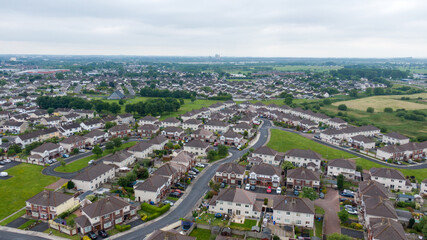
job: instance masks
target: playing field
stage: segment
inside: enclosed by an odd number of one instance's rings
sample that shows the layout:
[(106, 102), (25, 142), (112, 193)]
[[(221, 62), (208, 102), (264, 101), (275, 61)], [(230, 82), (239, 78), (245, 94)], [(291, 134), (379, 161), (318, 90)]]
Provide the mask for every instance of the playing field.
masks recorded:
[(422, 94), (406, 95), (399, 95), (379, 96), (375, 96), (346, 101), (342, 101), (333, 103), (334, 106), (337, 106), (341, 104), (345, 104), (349, 108), (358, 110), (362, 111), (366, 111), (368, 107), (373, 107), (376, 112), (383, 112), (384, 108), (388, 107), (393, 108), (393, 110), (399, 109), (414, 110), (427, 109), (427, 104), (419, 103), (409, 101), (399, 100), (403, 97), (409, 97), (412, 99), (419, 98), (417, 97), (427, 98), (427, 93), (420, 93)]

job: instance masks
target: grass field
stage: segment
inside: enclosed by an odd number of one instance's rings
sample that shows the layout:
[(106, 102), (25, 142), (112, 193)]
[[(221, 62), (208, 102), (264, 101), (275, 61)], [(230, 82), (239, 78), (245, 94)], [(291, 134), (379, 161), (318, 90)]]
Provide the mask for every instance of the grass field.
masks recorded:
[[(354, 155), (338, 150), (328, 147), (301, 136), (297, 134), (279, 130), (277, 129), (271, 129), (271, 137), (269, 142), (267, 146), (280, 152), (285, 152), (291, 149), (309, 149), (314, 151), (322, 155), (324, 159), (350, 158), (355, 159), (357, 165), (363, 166), (363, 169), (368, 170), (374, 167), (381, 168), (388, 168), (388, 167), (372, 161), (367, 160), (362, 158), (358, 158)], [(397, 169), (400, 171), (406, 176), (414, 176), (419, 182), (427, 178), (427, 169), (419, 169), (415, 170), (407, 169)]]
[(196, 237), (197, 240), (210, 240), (211, 238), (211, 234), (210, 230), (198, 228), (192, 231), (189, 236), (194, 237)]
[(331, 148), (325, 146), (297, 134), (279, 130), (277, 129), (270, 129), (271, 133), (270, 141), (267, 146), (277, 151), (281, 152), (285, 152), (292, 149), (309, 149), (314, 151), (322, 155), (326, 159), (349, 158), (355, 158), (355, 156), (351, 154)]
[[(58, 172), (62, 172), (69, 173), (78, 171), (88, 166), (88, 161), (93, 160), (99, 159), (113, 152), (113, 150), (104, 150), (101, 156), (97, 157), (96, 155), (91, 155), (87, 157), (74, 161), (66, 165), (64, 166), (66, 167), (60, 166), (56, 167), (54, 170)], [(119, 151), (135, 145), (138, 142), (127, 142), (129, 143), (125, 143), (119, 148), (115, 148), (115, 151)]]
[(281, 71), (303, 71), (318, 72), (322, 72), (326, 71), (339, 69), (343, 67), (339, 66), (325, 66), (307, 65), (284, 65), (286, 66), (282, 66), (274, 67), (274, 70)]
[(42, 168), (44, 167), (30, 164), (22, 163), (21, 164), (11, 168), (5, 171), (12, 177), (6, 180), (0, 180), (0, 191), (1, 195), (0, 208), (0, 219), (4, 218), (16, 211), (25, 206), (25, 201), (32, 197), (43, 190), (45, 186), (47, 186), (58, 180), (59, 178), (51, 176), (46, 176), (41, 174)]
[(374, 96), (365, 98), (361, 98), (347, 101), (342, 101), (333, 103), (334, 106), (337, 106), (341, 104), (345, 104), (349, 108), (364, 111), (369, 107), (373, 107), (376, 112), (383, 112), (384, 108), (388, 107), (393, 108), (393, 110), (399, 109), (403, 108), (407, 110), (414, 110), (427, 109), (427, 104), (418, 103), (407, 101), (399, 100), (403, 97), (417, 98), (418, 97), (427, 98), (427, 93), (420, 93), (422, 94), (406, 95), (396, 95), (378, 96)]
[(256, 220), (246, 219), (245, 220), (243, 224), (235, 223), (230, 223), (230, 228), (232, 228), (240, 230), (246, 230), (250, 231), (254, 225), (255, 227), (257, 222)]

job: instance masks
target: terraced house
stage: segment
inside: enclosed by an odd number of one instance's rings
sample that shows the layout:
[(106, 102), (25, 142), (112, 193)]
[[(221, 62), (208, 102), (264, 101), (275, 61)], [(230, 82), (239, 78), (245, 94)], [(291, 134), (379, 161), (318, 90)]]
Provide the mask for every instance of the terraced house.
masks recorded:
[(232, 162), (233, 163), (224, 163), (220, 165), (216, 172), (214, 177), (214, 181), (218, 183), (224, 182), (231, 185), (243, 185), (246, 170), (245, 166)]
[(73, 196), (65, 194), (60, 192), (50, 191), (44, 190), (26, 201), (26, 215), (32, 218), (47, 220), (54, 219), (55, 217), (79, 204), (79, 201), (74, 198)]
[(395, 169), (385, 168), (371, 168), (370, 172), (371, 178), (371, 179), (376, 181), (382, 184), (387, 188), (391, 190), (399, 190), (404, 192), (408, 192), (412, 190), (412, 186), (411, 182), (407, 179), (405, 177), (401, 172)]

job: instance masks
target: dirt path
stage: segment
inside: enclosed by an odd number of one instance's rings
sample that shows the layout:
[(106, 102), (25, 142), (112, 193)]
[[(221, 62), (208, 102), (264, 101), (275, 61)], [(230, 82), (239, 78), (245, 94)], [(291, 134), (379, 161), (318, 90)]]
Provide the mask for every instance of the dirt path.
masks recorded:
[(323, 234), (329, 235), (330, 234), (337, 232), (337, 233), (341, 233), (341, 231), (340, 222), (337, 214), (340, 210), (339, 203), (339, 195), (337, 190), (332, 189), (328, 188), (328, 191), (325, 197), (325, 199), (319, 199), (315, 201), (315, 205), (321, 207), (325, 210), (324, 221)]

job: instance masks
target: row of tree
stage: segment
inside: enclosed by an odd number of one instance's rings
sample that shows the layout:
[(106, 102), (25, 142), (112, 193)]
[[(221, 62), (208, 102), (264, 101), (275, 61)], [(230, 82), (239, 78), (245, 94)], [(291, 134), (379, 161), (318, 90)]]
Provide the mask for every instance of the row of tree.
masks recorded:
[(125, 107), (125, 112), (130, 113), (136, 113), (142, 116), (150, 115), (155, 116), (161, 115), (166, 112), (171, 112), (176, 111), (180, 108), (183, 103), (183, 101), (181, 101), (181, 102), (174, 98), (167, 98), (165, 99), (150, 99), (144, 102), (140, 102), (132, 104), (127, 104)]
[(196, 93), (183, 90), (169, 91), (171, 90), (165, 89), (163, 90), (149, 87), (145, 87), (140, 90), (140, 95), (143, 97), (154, 97), (167, 98), (165, 97), (178, 98), (190, 99), (196, 97)]
[(87, 100), (82, 98), (69, 96), (58, 96), (54, 97), (44, 96), (39, 96), (36, 101), (40, 108), (44, 109), (48, 109), (50, 113), (55, 109), (60, 108), (68, 108), (83, 109), (90, 110), (92, 109), (98, 112), (104, 111), (109, 112), (116, 114), (120, 112), (121, 108), (119, 104), (115, 103), (111, 103), (105, 102), (101, 100)]

